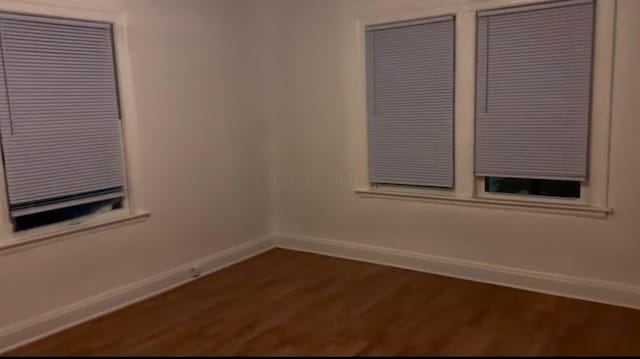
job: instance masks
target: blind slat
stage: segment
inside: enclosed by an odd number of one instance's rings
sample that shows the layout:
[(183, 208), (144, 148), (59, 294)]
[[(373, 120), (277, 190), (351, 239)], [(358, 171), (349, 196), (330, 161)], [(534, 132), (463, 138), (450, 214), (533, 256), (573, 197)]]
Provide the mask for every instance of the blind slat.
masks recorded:
[(589, 126), (593, 29), (593, 1), (557, 2), (552, 6), (511, 8), (479, 14), (477, 25), (476, 111), (475, 172), (477, 176), (485, 176), (574, 180), (585, 180), (587, 176), (587, 155)]
[(453, 187), (453, 105), (454, 83), (454, 17), (441, 17), (437, 21), (423, 20), (373, 27), (367, 30), (367, 76), (369, 175), (370, 182), (409, 185), (444, 187)]
[[(70, 198), (70, 204), (77, 200), (76, 195), (103, 197), (105, 190), (124, 187), (119, 106), (115, 74), (111, 30), (108, 24), (60, 19), (37, 18), (0, 14), (0, 73), (0, 107), (8, 111), (0, 111), (0, 124), (10, 207), (17, 208), (13, 216), (38, 212), (38, 205), (59, 198)], [(55, 207), (64, 206), (64, 200)]]

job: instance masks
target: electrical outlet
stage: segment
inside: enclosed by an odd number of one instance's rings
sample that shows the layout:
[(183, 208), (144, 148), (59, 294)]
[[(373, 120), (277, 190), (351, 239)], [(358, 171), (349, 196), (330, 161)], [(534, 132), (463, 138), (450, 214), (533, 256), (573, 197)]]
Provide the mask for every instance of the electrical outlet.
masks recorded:
[(75, 218), (77, 219), (73, 219), (68, 222), (68, 225), (72, 226), (75, 225), (81, 224), (83, 222), (83, 218)]
[(201, 273), (201, 271), (199, 267), (192, 267), (190, 271), (192, 277), (195, 278), (199, 277)]

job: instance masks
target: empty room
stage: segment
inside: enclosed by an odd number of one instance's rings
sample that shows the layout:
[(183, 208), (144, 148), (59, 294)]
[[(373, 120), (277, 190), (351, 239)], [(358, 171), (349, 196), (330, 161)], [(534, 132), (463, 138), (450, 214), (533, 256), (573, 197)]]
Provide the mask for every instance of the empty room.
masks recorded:
[(640, 0), (0, 0), (0, 356), (149, 356), (459, 356), (640, 355), (640, 118)]

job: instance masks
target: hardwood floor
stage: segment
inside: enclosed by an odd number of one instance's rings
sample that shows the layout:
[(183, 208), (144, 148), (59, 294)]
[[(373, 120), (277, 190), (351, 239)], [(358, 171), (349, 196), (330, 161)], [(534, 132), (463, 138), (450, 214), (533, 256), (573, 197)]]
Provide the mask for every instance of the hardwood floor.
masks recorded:
[(12, 351), (8, 355), (161, 355), (463, 355), (549, 355), (640, 354), (640, 311), (576, 300), (341, 259), (277, 249), (207, 276), (166, 293)]

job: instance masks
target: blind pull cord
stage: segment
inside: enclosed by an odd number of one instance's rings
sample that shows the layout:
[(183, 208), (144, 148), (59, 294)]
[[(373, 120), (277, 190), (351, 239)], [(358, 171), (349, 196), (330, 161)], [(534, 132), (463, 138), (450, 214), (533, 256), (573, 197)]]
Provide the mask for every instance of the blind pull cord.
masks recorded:
[(2, 60), (4, 81), (4, 85), (7, 96), (8, 110), (10, 127), (11, 135), (14, 135), (14, 129), (12, 107), (12, 102), (10, 89), (9, 82), (9, 78), (7, 69), (7, 65), (5, 53), (4, 42), (4, 35), (3, 28), (4, 27), (0, 26), (0, 55)]

